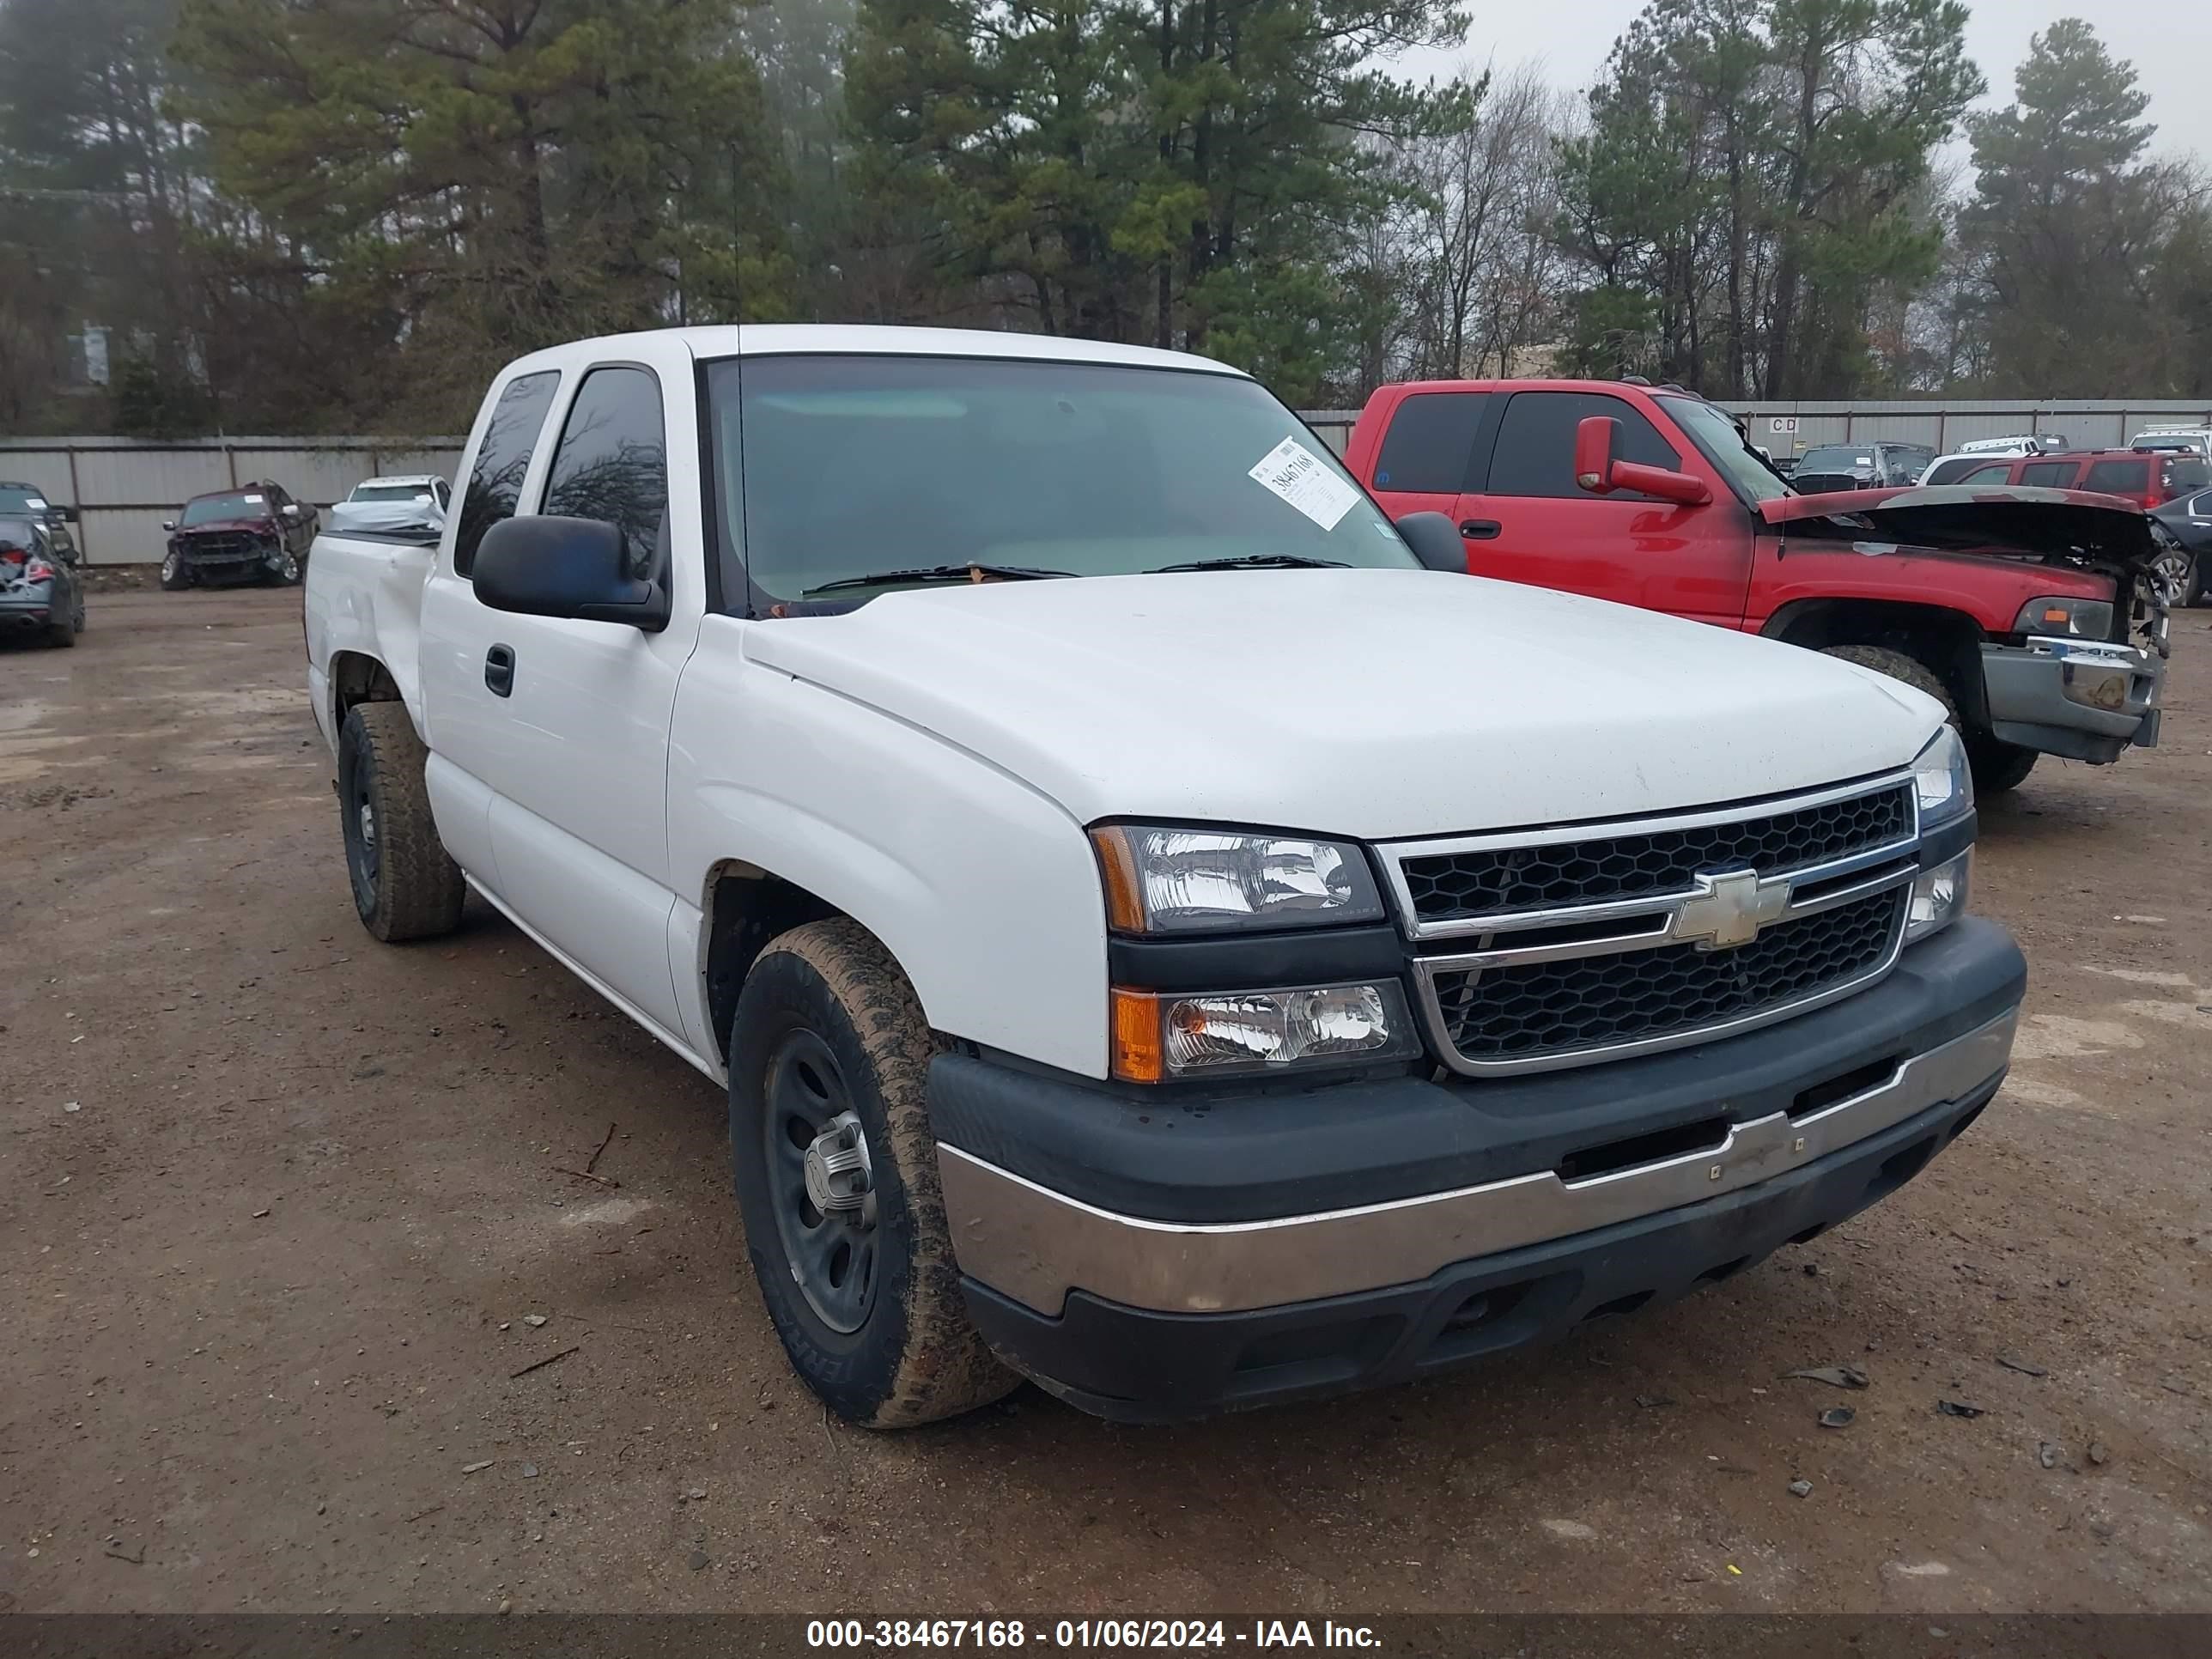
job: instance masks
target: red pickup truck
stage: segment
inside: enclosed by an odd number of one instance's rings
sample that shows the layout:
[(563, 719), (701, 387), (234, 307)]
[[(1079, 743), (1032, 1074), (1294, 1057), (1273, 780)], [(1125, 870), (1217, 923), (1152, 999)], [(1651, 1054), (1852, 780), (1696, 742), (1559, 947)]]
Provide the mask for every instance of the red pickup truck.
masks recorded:
[(1729, 414), (1692, 393), (1630, 383), (1518, 380), (1407, 383), (1382, 387), (1367, 402), (1349, 441), (1346, 464), (1394, 519), (1443, 514), (1461, 539), (1471, 574), (1558, 588), (1779, 639), (1847, 659), (1907, 682), (1943, 701), (1966, 738), (1978, 789), (1992, 793), (2017, 786), (2043, 752), (2100, 764), (2155, 742), (2177, 562), (2185, 580), (2185, 555), (2146, 515), (2112, 499), (2050, 489), (1936, 487), (1799, 495), (1753, 452)]

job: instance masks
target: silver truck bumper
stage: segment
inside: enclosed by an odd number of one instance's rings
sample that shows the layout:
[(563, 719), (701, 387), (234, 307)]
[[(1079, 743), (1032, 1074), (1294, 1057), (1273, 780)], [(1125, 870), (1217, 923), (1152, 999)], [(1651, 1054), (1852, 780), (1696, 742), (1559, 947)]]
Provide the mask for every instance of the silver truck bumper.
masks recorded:
[(939, 1147), (940, 1180), (963, 1274), (1041, 1314), (1057, 1315), (1074, 1289), (1133, 1309), (1212, 1314), (1261, 1309), (1418, 1281), (1454, 1263), (1585, 1232), (1731, 1193), (1809, 1164), (1996, 1079), (2008, 1064), (2017, 1020), (2016, 1007), (1963, 1036), (1903, 1061), (1886, 1080), (1795, 1121), (1785, 1111), (1733, 1125), (1717, 1146), (1572, 1182), (1549, 1171), (1354, 1209), (1231, 1224), (1178, 1224), (1115, 1213), (1062, 1195), (947, 1144)]
[(2037, 639), (2027, 646), (1983, 645), (1981, 659), (1992, 735), (2040, 752), (2098, 763), (2110, 763), (2128, 746), (2151, 747), (2156, 744), (2165, 662), (2149, 652), (2118, 643), (2055, 639)]

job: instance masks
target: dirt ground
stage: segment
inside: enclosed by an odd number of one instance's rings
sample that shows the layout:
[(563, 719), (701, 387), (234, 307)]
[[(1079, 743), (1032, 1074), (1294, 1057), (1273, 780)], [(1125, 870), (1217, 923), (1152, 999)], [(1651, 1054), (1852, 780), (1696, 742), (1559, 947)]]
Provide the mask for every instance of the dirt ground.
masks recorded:
[[(2205, 1134), (2212, 1050), (2212, 612), (2182, 617), (2163, 748), (2104, 770), (2045, 763), (2012, 801), (1985, 805), (1977, 902), (2022, 938), (2033, 979), (2014, 1072), (1996, 1106), (1904, 1193), (1840, 1230), (1690, 1300), (1559, 1348), (1417, 1388), (1166, 1430), (1108, 1426), (1025, 1389), (1003, 1407), (930, 1431), (880, 1438), (831, 1422), (788, 1374), (744, 1265), (716, 1092), (483, 908), (450, 941), (398, 950), (374, 944), (350, 913), (325, 757), (304, 703), (298, 594), (100, 594), (76, 650), (0, 650), (0, 1610), (696, 1610), (1330, 1614), (1474, 1610), (2046, 1611), (2212, 1608), (2212, 1185)], [(1872, 1386), (1850, 1395), (1784, 1372), (1840, 1363), (1864, 1368)], [(574, 1178), (613, 1125), (601, 1187)]]

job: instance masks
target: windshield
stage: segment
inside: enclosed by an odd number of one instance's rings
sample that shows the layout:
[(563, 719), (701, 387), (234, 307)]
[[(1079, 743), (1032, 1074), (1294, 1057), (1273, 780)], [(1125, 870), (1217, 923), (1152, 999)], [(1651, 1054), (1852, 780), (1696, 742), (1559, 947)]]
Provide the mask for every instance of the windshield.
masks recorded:
[(854, 577), (981, 564), (1083, 576), (1133, 574), (1199, 562), (1243, 559), (1414, 568), (1418, 562), (1389, 523), (1316, 437), (1265, 390), (1240, 376), (1115, 366), (951, 357), (823, 355), (727, 359), (707, 366), (718, 490), (726, 514), (742, 499), (743, 525), (725, 520), (726, 545), (741, 547), (756, 611), (816, 595), (847, 604), (902, 583), (853, 584)]
[(1664, 399), (1662, 405), (1711, 462), (1725, 475), (1739, 493), (1753, 502), (1784, 498), (1796, 493), (1747, 447), (1741, 434), (1728, 415), (1715, 405), (1689, 398), (1672, 397)]
[(1871, 450), (1832, 446), (1814, 447), (1805, 452), (1799, 462), (1800, 471), (1834, 473), (1849, 473), (1859, 470), (1870, 470), (1875, 465)]
[(413, 501), (418, 499), (429, 499), (432, 493), (430, 485), (424, 483), (363, 483), (355, 488), (348, 500), (357, 502), (377, 501)]
[(239, 492), (199, 498), (185, 504), (179, 525), (186, 527), (204, 524), (270, 516), (265, 497), (258, 492)]

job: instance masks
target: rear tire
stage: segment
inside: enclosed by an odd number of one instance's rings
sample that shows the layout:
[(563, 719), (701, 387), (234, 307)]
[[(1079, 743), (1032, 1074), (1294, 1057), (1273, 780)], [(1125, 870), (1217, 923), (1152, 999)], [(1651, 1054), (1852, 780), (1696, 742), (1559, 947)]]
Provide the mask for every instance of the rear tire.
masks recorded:
[(358, 703), (346, 714), (339, 741), (338, 790), (348, 872), (356, 909), (363, 926), (378, 939), (393, 943), (448, 933), (459, 925), (466, 889), (460, 872), (441, 845), (432, 817), (424, 776), (427, 753), (402, 702)]
[(927, 1117), (926, 1079), (933, 1039), (909, 983), (884, 947), (854, 921), (837, 919), (810, 923), (775, 939), (754, 963), (739, 996), (731, 1036), (730, 1122), (735, 1186), (751, 1260), (767, 1309), (795, 1371), (812, 1391), (847, 1421), (880, 1430), (918, 1425), (973, 1410), (1009, 1393), (1020, 1379), (993, 1356), (966, 1313), (939, 1185), (936, 1144)]
[(48, 645), (56, 648), (73, 647), (76, 642), (76, 635), (82, 625), (81, 616), (71, 618), (50, 622), (46, 630)]
[(193, 585), (191, 573), (179, 555), (173, 551), (166, 555), (160, 569), (160, 585), (163, 591), (175, 592), (188, 588)]

